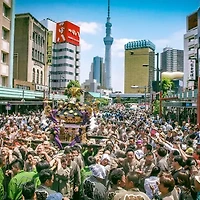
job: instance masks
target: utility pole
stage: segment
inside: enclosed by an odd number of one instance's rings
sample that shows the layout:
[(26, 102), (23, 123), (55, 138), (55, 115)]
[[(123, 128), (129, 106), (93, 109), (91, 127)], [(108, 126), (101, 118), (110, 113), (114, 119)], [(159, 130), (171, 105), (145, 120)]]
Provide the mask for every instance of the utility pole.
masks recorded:
[(198, 87), (197, 91), (198, 89), (197, 93), (198, 91), (197, 96), (197, 125), (199, 129), (200, 127), (200, 73), (199, 75), (200, 66), (199, 66), (200, 64), (199, 59), (200, 59), (199, 57), (200, 53), (199, 55), (200, 51), (200, 47), (198, 47), (197, 50), (197, 63), (196, 61), (197, 67), (196, 65), (197, 69), (196, 81), (198, 81)]
[(145, 103), (145, 112), (146, 110), (146, 102), (147, 104), (146, 99), (147, 99), (146, 96), (147, 90), (147, 86), (144, 87), (145, 91), (145, 99), (144, 97)]
[[(159, 81), (159, 70), (160, 72), (159, 65), (159, 53), (154, 54), (156, 55), (156, 62), (157, 60), (156, 65), (156, 93), (160, 92)], [(156, 94), (156, 98), (158, 101), (159, 97), (159, 94)]]
[(49, 70), (48, 81), (48, 99), (50, 99), (51, 87), (50, 82), (51, 84), (51, 74)]

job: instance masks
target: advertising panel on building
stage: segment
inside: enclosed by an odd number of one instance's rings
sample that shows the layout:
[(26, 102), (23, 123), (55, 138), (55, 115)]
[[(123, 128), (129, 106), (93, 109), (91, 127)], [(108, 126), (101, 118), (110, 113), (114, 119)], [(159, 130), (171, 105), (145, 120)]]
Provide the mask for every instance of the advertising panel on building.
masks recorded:
[(196, 12), (192, 14), (193, 15), (188, 16), (188, 30), (190, 30), (198, 26), (198, 13)]
[(193, 81), (194, 80), (196, 79), (196, 68), (195, 63), (196, 65), (196, 60), (194, 59), (190, 59), (189, 62), (189, 69), (190, 73), (189, 76), (189, 80)]
[(52, 50), (53, 36), (53, 31), (49, 31), (47, 37), (47, 63), (48, 65), (52, 65)]
[(79, 46), (80, 44), (80, 27), (68, 21), (63, 21), (65, 22), (61, 22), (57, 23), (56, 28), (56, 42), (59, 43), (63, 43), (67, 42), (76, 46)]

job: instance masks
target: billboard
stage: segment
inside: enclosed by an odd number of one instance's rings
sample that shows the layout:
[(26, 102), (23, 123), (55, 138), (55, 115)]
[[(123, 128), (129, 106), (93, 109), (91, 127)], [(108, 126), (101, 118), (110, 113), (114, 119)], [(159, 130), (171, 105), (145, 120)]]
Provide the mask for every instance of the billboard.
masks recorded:
[(65, 22), (61, 22), (57, 23), (56, 28), (56, 42), (59, 43), (63, 43), (67, 42), (76, 46), (79, 46), (80, 44), (80, 27), (68, 21), (63, 21)]
[(52, 51), (53, 37), (53, 31), (49, 31), (47, 34), (47, 63), (48, 65), (52, 65)]
[(198, 26), (198, 14), (196, 11), (195, 13), (189, 16), (188, 17), (188, 30), (192, 30), (190, 29), (194, 28)]

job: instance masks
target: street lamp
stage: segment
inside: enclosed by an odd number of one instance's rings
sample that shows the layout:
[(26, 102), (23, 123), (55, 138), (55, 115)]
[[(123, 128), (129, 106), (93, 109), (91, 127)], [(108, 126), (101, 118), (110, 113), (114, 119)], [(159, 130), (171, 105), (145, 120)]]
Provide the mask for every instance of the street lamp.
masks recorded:
[(130, 87), (133, 89), (137, 89), (141, 88), (145, 90), (145, 94), (144, 98), (145, 104), (145, 111), (146, 109), (146, 96), (147, 90), (147, 86), (140, 86), (134, 85)]

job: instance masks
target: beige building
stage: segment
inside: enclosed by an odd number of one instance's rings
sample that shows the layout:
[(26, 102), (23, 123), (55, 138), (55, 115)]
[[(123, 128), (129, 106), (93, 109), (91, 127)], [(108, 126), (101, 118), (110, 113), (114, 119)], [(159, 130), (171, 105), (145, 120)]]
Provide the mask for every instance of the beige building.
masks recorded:
[(47, 55), (47, 35), (48, 31), (46, 27), (45, 27), (35, 18), (29, 13), (22, 14), (17, 14), (15, 18), (15, 27), (14, 50), (14, 87), (26, 89), (31, 90), (36, 89), (34, 90), (43, 91), (48, 90), (48, 72), (47, 59), (46, 61)]
[[(154, 73), (155, 55), (154, 51), (155, 49), (155, 45), (151, 42), (148, 40), (139, 40), (141, 41), (136, 41), (127, 43), (125, 46), (125, 56), (124, 87), (124, 93), (144, 93), (146, 87), (146, 92), (149, 92), (152, 84), (152, 82), (154, 79)], [(131, 88), (131, 86), (135, 86), (135, 88)]]
[(0, 0), (0, 54), (1, 58), (0, 67), (0, 86), (9, 86), (9, 80), (10, 54), (10, 35), (11, 37), (10, 31), (11, 23), (12, 9), (11, 4), (12, 6), (12, 1), (10, 0)]

